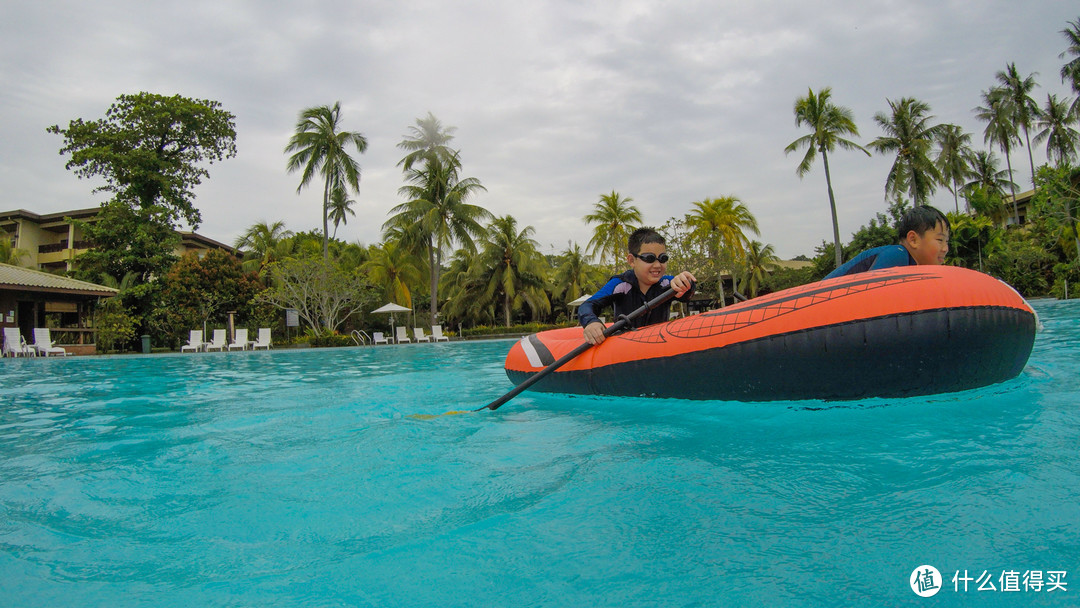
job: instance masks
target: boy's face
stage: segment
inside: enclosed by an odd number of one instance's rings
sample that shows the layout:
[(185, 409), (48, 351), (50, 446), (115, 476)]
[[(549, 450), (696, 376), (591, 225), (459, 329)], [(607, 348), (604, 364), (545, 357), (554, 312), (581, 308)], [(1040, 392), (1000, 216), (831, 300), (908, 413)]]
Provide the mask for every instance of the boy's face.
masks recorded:
[(913, 230), (909, 232), (905, 241), (905, 245), (911, 255), (919, 265), (939, 265), (944, 264), (945, 256), (948, 251), (949, 231), (940, 221), (936, 226), (920, 235)]
[(661, 262), (656, 258), (651, 264), (639, 258), (642, 256), (649, 257), (659, 256), (666, 253), (666, 246), (658, 243), (647, 243), (642, 245), (637, 255), (628, 254), (627, 259), (631, 265), (637, 278), (640, 288), (644, 291), (653, 285), (659, 282), (666, 272), (666, 262)]

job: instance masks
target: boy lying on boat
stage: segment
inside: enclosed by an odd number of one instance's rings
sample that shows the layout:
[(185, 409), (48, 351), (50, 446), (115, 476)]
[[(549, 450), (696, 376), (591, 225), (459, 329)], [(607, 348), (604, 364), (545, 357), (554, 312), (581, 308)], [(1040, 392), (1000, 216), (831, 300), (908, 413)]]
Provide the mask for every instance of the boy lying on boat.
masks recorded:
[(945, 214), (935, 208), (923, 205), (914, 207), (903, 214), (898, 225), (899, 244), (878, 247), (867, 250), (842, 265), (827, 275), (824, 279), (829, 279), (877, 269), (911, 265), (943, 265), (948, 249), (950, 226)]
[[(684, 271), (674, 276), (664, 274), (669, 259), (664, 238), (654, 228), (639, 228), (629, 236), (627, 261), (632, 268), (613, 278), (578, 308), (580, 322), (584, 329), (584, 339), (592, 345), (603, 343), (605, 326), (595, 312), (611, 304), (615, 318), (629, 314), (663, 293), (669, 287), (675, 290), (677, 299), (686, 302), (693, 296), (693, 285), (696, 279), (690, 272)], [(671, 299), (630, 322), (629, 327), (634, 329), (668, 320)]]

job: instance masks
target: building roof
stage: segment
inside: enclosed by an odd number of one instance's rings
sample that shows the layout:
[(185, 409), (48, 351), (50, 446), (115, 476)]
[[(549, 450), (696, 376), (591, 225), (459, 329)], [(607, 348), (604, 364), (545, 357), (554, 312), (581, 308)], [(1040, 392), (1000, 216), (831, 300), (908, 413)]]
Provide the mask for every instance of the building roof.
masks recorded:
[(0, 289), (10, 290), (15, 289), (27, 291), (91, 295), (105, 297), (112, 296), (118, 293), (117, 289), (26, 268), (0, 263)]

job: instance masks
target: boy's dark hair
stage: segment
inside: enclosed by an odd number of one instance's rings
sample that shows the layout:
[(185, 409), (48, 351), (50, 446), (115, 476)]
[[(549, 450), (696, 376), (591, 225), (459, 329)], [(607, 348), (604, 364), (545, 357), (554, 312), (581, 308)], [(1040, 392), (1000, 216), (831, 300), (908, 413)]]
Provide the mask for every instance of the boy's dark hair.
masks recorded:
[(640, 252), (642, 245), (652, 243), (666, 245), (665, 239), (653, 228), (648, 227), (642, 227), (634, 231), (630, 236), (628, 240), (628, 250), (633, 256)]
[(939, 223), (943, 224), (946, 230), (951, 230), (948, 219), (939, 209), (926, 205), (920, 205), (914, 207), (903, 214), (898, 224), (898, 241), (904, 241), (910, 231), (914, 231), (921, 236), (927, 231), (936, 227)]

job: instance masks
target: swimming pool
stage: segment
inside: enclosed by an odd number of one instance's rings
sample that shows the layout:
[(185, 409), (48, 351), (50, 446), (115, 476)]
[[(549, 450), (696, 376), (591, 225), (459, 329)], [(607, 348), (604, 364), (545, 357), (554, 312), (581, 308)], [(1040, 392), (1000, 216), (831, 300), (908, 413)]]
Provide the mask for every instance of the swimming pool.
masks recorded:
[[(813, 402), (744, 403), (581, 397), (524, 393), (498, 410), (420, 420), (409, 416), (480, 407), (511, 389), (501, 367), (510, 341), (425, 344), (391, 347), (0, 361), (0, 606), (661, 606), (1080, 605), (1080, 411), (1080, 302), (1035, 302), (1044, 326), (1024, 374), (1009, 383), (952, 395), (832, 404)], [(1066, 589), (999, 590), (1015, 573), (1065, 572)], [(914, 569), (927, 563), (945, 577), (937, 597), (923, 600), (908, 585)], [(976, 590), (985, 585), (984, 570), (998, 591)]]

